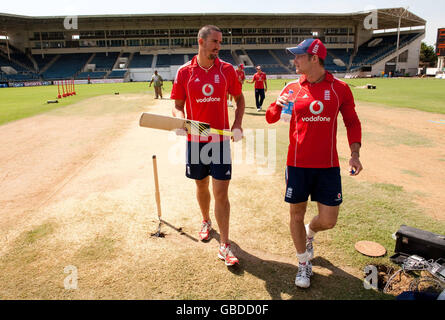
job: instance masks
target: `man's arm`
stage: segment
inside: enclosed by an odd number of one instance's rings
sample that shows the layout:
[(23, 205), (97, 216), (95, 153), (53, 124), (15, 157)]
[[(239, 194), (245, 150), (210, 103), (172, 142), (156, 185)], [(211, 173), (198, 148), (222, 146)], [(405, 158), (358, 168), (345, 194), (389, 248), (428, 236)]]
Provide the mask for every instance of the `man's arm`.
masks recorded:
[(242, 120), (244, 115), (245, 109), (245, 101), (244, 96), (242, 93), (239, 95), (234, 97), (235, 103), (236, 101), (235, 112), (235, 117), (231, 130), (234, 134), (232, 138), (233, 141), (236, 142), (242, 139), (243, 134), (241, 133), (243, 132), (242, 127)]
[[(172, 110), (172, 114), (174, 117), (181, 118), (185, 118), (185, 114), (184, 110), (185, 100), (175, 100), (175, 105)], [(187, 135), (187, 131), (183, 129), (176, 129), (175, 131), (176, 135), (181, 136), (185, 136)]]
[(266, 93), (267, 91), (267, 80), (264, 80), (265, 90)]
[(185, 107), (185, 100), (175, 100), (175, 105), (173, 109), (172, 110), (172, 114), (174, 117), (181, 118), (185, 118), (184, 105)]
[(351, 153), (351, 157), (349, 161), (350, 169), (350, 176), (356, 176), (364, 169), (359, 159), (360, 155), (361, 142), (362, 134), (361, 124), (357, 114), (355, 110), (355, 104), (353, 96), (349, 86), (344, 85), (343, 90), (343, 99), (340, 111), (342, 114), (343, 120), (346, 128), (348, 141), (350, 146)]
[(360, 151), (361, 145), (360, 143), (353, 143), (350, 145), (351, 153), (351, 158), (349, 162), (350, 168), (350, 175), (353, 176), (357, 176), (363, 169), (362, 165), (359, 159), (360, 155)]

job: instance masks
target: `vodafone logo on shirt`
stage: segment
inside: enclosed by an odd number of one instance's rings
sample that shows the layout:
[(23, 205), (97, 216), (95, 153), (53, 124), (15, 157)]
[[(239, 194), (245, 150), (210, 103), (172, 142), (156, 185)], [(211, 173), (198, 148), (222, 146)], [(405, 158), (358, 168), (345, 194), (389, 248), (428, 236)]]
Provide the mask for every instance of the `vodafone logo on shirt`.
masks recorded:
[(309, 108), (310, 112), (315, 116), (301, 118), (305, 122), (330, 122), (331, 118), (329, 117), (324, 117), (320, 116), (324, 109), (324, 105), (321, 101), (315, 100), (310, 104)]
[(209, 97), (210, 96), (214, 93), (214, 87), (210, 84), (205, 84), (202, 88), (202, 92), (205, 96)]
[(199, 103), (216, 102), (220, 102), (221, 100), (221, 98), (217, 97), (218, 98), (210, 97), (213, 95), (214, 91), (214, 87), (210, 84), (204, 84), (202, 88), (202, 92), (206, 98), (198, 99), (196, 99), (196, 102)]
[(317, 115), (322, 113), (324, 108), (324, 106), (322, 102), (316, 100), (311, 103), (309, 108), (312, 114)]

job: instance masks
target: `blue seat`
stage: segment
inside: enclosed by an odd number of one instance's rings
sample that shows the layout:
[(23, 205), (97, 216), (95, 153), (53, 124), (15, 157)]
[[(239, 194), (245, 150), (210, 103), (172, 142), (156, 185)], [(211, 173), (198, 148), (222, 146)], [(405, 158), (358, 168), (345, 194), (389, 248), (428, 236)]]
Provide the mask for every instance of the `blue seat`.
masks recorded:
[(153, 55), (142, 55), (138, 52), (134, 54), (132, 60), (131, 60), (129, 68), (151, 68), (153, 60)]

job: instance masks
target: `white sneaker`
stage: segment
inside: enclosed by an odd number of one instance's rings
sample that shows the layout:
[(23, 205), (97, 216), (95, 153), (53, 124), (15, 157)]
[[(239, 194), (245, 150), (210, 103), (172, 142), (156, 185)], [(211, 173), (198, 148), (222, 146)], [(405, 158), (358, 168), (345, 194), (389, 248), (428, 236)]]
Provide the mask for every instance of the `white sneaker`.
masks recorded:
[(298, 270), (295, 281), (296, 286), (300, 287), (301, 288), (308, 288), (310, 285), (310, 278), (313, 274), (312, 269), (312, 265), (310, 261), (309, 261), (305, 264), (299, 264)]
[(307, 237), (306, 240), (306, 251), (308, 252), (309, 256), (309, 260), (312, 260), (314, 257), (314, 253), (313, 242), (314, 238), (311, 238)]
[(218, 254), (218, 258), (225, 261), (225, 265), (228, 266), (232, 266), (239, 263), (239, 261), (237, 257), (232, 253), (230, 244), (226, 244), (228, 243), (224, 244), (221, 244), (219, 250)]
[(199, 234), (201, 241), (205, 241), (209, 240), (211, 231), (212, 229), (211, 222), (209, 219), (208, 221), (204, 220), (202, 223), (201, 230), (199, 233)]

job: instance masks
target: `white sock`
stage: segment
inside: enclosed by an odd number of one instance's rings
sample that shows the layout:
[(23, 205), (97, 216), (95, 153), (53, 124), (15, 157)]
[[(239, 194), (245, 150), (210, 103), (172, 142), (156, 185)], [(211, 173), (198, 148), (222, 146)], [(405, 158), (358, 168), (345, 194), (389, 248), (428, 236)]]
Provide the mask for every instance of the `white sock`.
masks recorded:
[(311, 230), (309, 226), (311, 224), (307, 224), (305, 225), (306, 233), (308, 238), (314, 238), (315, 235), (317, 233), (315, 232), (312, 230)]
[(299, 254), (297, 253), (296, 255), (298, 260), (300, 264), (304, 264), (308, 262), (309, 262), (309, 255), (307, 251), (306, 250), (303, 254)]

